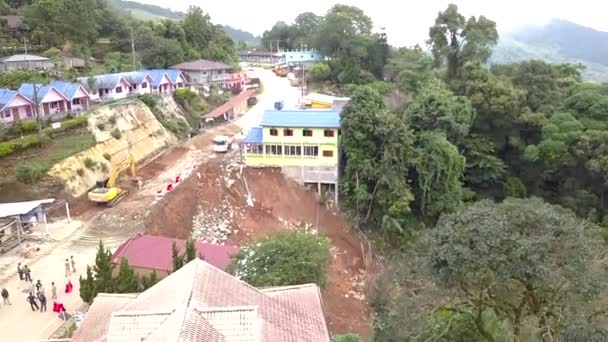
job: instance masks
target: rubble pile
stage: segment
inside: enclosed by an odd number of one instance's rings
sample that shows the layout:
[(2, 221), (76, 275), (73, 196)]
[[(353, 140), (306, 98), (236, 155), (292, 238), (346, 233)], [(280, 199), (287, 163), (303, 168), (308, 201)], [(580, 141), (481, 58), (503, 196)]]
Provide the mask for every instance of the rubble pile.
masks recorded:
[(348, 275), (348, 280), (350, 284), (350, 287), (345, 295), (345, 298), (354, 298), (358, 300), (362, 301), (366, 300), (365, 290), (366, 286), (366, 276), (364, 270), (360, 269), (358, 273), (352, 275), (348, 273), (347, 269), (343, 271)]
[(313, 224), (307, 223), (307, 222), (288, 219), (284, 219), (280, 217), (278, 217), (278, 219), (284, 227), (285, 228), (289, 230), (298, 231), (304, 232), (308, 234), (317, 235), (318, 231)]
[(193, 217), (192, 234), (192, 238), (196, 240), (216, 244), (223, 244), (228, 238), (232, 232), (233, 221), (235, 214), (227, 200), (223, 200), (221, 205), (214, 208), (208, 209), (200, 207), (197, 210), (198, 214)]

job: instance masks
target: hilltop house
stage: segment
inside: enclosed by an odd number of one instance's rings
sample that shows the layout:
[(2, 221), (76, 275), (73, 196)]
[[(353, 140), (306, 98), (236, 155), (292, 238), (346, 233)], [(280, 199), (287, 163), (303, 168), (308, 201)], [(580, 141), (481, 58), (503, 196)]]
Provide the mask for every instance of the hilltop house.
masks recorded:
[(48, 70), (54, 68), (54, 64), (49, 60), (51, 59), (45, 57), (27, 54), (17, 54), (11, 56), (0, 59), (0, 71), (9, 72), (22, 69), (41, 70)]
[[(186, 241), (159, 236), (136, 234), (121, 245), (112, 256), (112, 260), (115, 272), (119, 271), (120, 263), (123, 258), (127, 259), (130, 265), (140, 276), (147, 275), (155, 271), (159, 279), (164, 278), (173, 272), (172, 251), (172, 246), (174, 242), (182, 255), (185, 250)], [(231, 256), (239, 252), (239, 247), (227, 245), (218, 245), (200, 242), (197, 241), (195, 246), (198, 255), (202, 256), (202, 259), (221, 270), (226, 270), (232, 260)], [(154, 254), (149, 252), (154, 250)]]
[(169, 68), (179, 70), (184, 74), (186, 79), (190, 84), (197, 85), (219, 84), (221, 87), (228, 78), (231, 67), (223, 63), (201, 59), (199, 60), (187, 62), (175, 65)]
[(314, 183), (318, 185), (320, 190), (322, 184), (336, 187), (333, 192), (337, 195), (339, 157), (338, 153), (340, 118), (340, 112), (328, 110), (271, 110), (264, 113), (259, 127), (251, 128), (246, 137), (242, 140), (244, 160), (248, 165), (281, 167), (284, 172), (302, 183)]
[(183, 88), (185, 87), (186, 81), (185, 77), (181, 71), (176, 69), (155, 69), (151, 70), (148, 71), (155, 72), (161, 71), (164, 72), (169, 79), (170, 83), (170, 87), (169, 91), (173, 92), (174, 91), (178, 89)]
[(129, 83), (129, 94), (142, 94), (151, 93), (152, 83), (152, 77), (148, 73), (141, 71), (135, 71), (133, 72), (127, 72), (119, 74)]
[(151, 76), (152, 80), (152, 93), (166, 94), (172, 92), (172, 84), (171, 80), (167, 74), (166, 70), (158, 69), (153, 70), (145, 70)]
[(13, 90), (0, 88), (0, 118), (3, 124), (9, 124), (15, 121), (29, 119), (33, 118), (33, 102), (24, 96)]
[(263, 288), (259, 289), (251, 286), (200, 259), (195, 259), (144, 292), (137, 294), (98, 294), (71, 340), (77, 342), (147, 341), (151, 342), (170, 341), (194, 341), (217, 342), (223, 341), (262, 342), (295, 341), (330, 342), (330, 336), (324, 312), (322, 298), (318, 286), (314, 284)]
[[(51, 116), (68, 112), (69, 99), (62, 93), (51, 85), (46, 85), (27, 83), (23, 83), (18, 90), (18, 93), (29, 99), (31, 101), (38, 105), (38, 112), (41, 117)], [(34, 89), (36, 86), (36, 92)]]
[(49, 84), (63, 94), (68, 100), (67, 111), (72, 112), (80, 112), (88, 110), (90, 105), (89, 94), (87, 90), (79, 83), (68, 82), (60, 81), (53, 81)]
[(78, 81), (87, 89), (91, 96), (91, 100), (104, 100), (108, 99), (111, 100), (125, 98), (129, 93), (130, 83), (119, 73), (117, 74), (109, 74), (78, 78)]

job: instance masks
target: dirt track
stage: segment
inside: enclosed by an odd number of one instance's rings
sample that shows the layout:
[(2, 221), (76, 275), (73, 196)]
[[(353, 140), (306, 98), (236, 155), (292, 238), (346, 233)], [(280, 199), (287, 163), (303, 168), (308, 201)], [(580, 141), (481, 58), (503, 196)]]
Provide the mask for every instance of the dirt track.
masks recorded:
[[(318, 230), (330, 239), (332, 257), (329, 274), (329, 283), (323, 290), (323, 296), (331, 330), (336, 333), (354, 332), (364, 336), (370, 336), (370, 325), (367, 299), (364, 294), (365, 290), (363, 265), (359, 241), (347, 229), (347, 225), (342, 215), (319, 204), (316, 193), (284, 177), (279, 169), (267, 168), (245, 168), (241, 169), (228, 156), (210, 159), (196, 169), (201, 178), (194, 176), (189, 178), (178, 188), (165, 196), (150, 212), (145, 221), (146, 232), (184, 239), (190, 237), (193, 227), (193, 218), (198, 214), (207, 212), (209, 219), (217, 220), (228, 225), (233, 232), (228, 238), (226, 243), (241, 245), (276, 231), (287, 229), (304, 229), (314, 231), (318, 221)], [(254, 207), (247, 206), (247, 192), (245, 181), (254, 201)]]

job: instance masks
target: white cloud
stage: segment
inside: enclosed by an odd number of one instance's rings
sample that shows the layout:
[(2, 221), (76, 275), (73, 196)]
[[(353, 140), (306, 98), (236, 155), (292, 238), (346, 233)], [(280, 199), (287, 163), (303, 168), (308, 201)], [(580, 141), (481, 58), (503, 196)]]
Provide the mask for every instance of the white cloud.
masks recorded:
[(438, 12), (444, 10), (450, 2), (459, 5), (459, 11), (466, 16), (483, 15), (497, 22), (499, 32), (508, 32), (523, 26), (543, 24), (554, 18), (565, 19), (600, 30), (608, 31), (608, 22), (605, 18), (608, 7), (608, 1), (592, 0), (565, 1), (561, 0), (514, 0), (508, 1), (486, 0), (428, 0), (424, 1), (374, 0), (345, 0), (341, 1), (323, 0), (290, 1), (270, 0), (253, 1), (249, 0), (217, 1), (204, 2), (192, 0), (135, 0), (177, 10), (186, 11), (189, 5), (197, 5), (210, 14), (213, 22), (233, 26), (259, 35), (279, 20), (290, 22), (300, 13), (309, 11), (322, 15), (332, 6), (337, 3), (353, 5), (362, 9), (373, 19), (375, 27), (385, 27), (391, 45), (411, 45), (424, 42), (428, 35), (428, 29), (433, 23)]

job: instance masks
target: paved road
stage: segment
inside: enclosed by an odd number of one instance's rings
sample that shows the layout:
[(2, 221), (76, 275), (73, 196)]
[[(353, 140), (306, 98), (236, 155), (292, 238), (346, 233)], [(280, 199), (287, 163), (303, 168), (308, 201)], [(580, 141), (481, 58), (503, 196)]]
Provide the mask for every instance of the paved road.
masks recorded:
[(285, 109), (295, 108), (300, 101), (300, 92), (299, 88), (291, 86), (287, 78), (278, 77), (270, 70), (259, 68), (254, 68), (254, 71), (248, 72), (251, 76), (260, 78), (264, 88), (264, 93), (258, 97), (258, 103), (244, 116), (237, 120), (237, 124), (243, 128), (245, 135), (249, 128), (259, 126), (264, 110), (274, 109), (274, 102), (283, 100)]
[[(91, 232), (86, 226), (82, 228), (62, 241), (57, 242), (40, 255), (38, 260), (26, 262), (31, 269), (34, 281), (41, 279), (49, 301), (48, 305), (49, 309), (46, 313), (32, 312), (29, 305), (26, 301), (26, 295), (23, 291), (27, 288), (26, 283), (19, 280), (16, 274), (16, 268), (7, 270), (15, 273), (0, 284), (0, 287), (5, 287), (9, 290), (12, 306), (0, 305), (0, 342), (34, 342), (46, 339), (60, 327), (62, 323), (52, 311), (52, 301), (50, 300), (51, 282), (55, 282), (58, 288), (59, 301), (63, 303), (68, 311), (78, 310), (83, 304), (79, 296), (79, 287), (78, 276), (85, 273), (87, 263), (92, 263), (95, 256), (100, 232)], [(264, 86), (264, 92), (259, 98), (259, 102), (244, 116), (238, 119), (237, 123), (246, 132), (251, 127), (258, 126), (265, 109), (272, 109), (275, 101), (283, 100), (286, 108), (294, 108), (299, 101), (300, 97), (298, 89), (290, 86), (286, 78), (280, 78), (274, 75), (271, 71), (263, 69), (256, 69), (253, 73), (260, 78)], [(103, 237), (107, 247), (113, 250), (132, 232), (109, 232)], [(72, 254), (77, 262), (77, 274), (65, 278), (64, 260)], [(70, 294), (65, 294), (63, 289), (68, 278), (74, 284), (74, 291)]]

